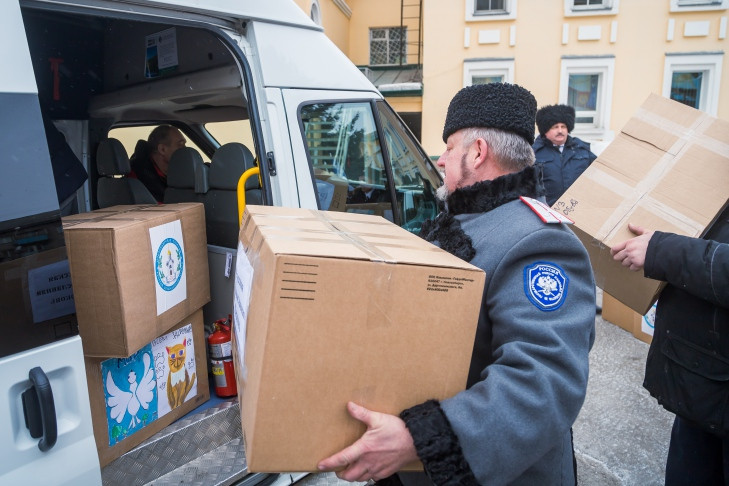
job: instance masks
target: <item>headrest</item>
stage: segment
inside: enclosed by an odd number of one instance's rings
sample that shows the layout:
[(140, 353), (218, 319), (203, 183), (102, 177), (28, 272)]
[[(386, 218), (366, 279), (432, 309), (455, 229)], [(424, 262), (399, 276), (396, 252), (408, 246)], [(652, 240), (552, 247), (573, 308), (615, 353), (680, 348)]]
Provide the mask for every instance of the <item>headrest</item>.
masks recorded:
[[(240, 143), (233, 142), (220, 146), (213, 155), (211, 162), (209, 173), (209, 184), (211, 189), (237, 190), (237, 184), (240, 177), (245, 171), (256, 166), (254, 156), (246, 146)], [(250, 177), (246, 183), (245, 189), (255, 189), (259, 188), (258, 177)]]
[(207, 166), (205, 165), (201, 156), (193, 147), (182, 147), (175, 151), (170, 159), (167, 177), (167, 186), (180, 189), (193, 189), (197, 193), (205, 193), (208, 189)]
[(100, 142), (97, 149), (96, 159), (97, 171), (100, 176), (128, 175), (130, 171), (130, 162), (126, 151), (120, 140), (113, 138), (109, 138)]

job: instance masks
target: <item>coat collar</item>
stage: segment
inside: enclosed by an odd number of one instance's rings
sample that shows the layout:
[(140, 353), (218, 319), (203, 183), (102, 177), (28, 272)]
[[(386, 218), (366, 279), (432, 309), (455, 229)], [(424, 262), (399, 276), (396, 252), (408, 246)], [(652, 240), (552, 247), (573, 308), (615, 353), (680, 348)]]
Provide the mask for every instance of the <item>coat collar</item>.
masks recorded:
[(437, 242), (441, 248), (466, 261), (472, 260), (476, 253), (470, 237), (461, 229), (460, 221), (453, 216), (460, 214), (484, 213), (523, 196), (535, 198), (543, 195), (544, 191), (540, 182), (538, 169), (532, 166), (520, 172), (505, 175), (492, 180), (484, 181), (454, 191), (446, 200), (446, 208), (433, 220), (429, 220), (424, 222), (420, 233), (421, 237), (431, 242)]

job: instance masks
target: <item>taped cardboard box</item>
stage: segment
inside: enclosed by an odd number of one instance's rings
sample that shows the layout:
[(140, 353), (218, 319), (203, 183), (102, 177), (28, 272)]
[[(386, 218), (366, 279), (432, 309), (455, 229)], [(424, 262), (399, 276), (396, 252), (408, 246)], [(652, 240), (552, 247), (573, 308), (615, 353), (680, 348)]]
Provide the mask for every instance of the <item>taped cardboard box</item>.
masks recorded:
[(622, 303), (614, 297), (604, 292), (603, 295), (602, 316), (606, 321), (610, 322), (627, 331), (640, 340), (649, 344), (651, 343), (654, 330), (656, 304), (653, 305), (645, 315), (641, 315)]
[(105, 466), (209, 399), (209, 391), (202, 309), (199, 309), (161, 336), (153, 340), (127, 358), (97, 358), (85, 357), (85, 362), (94, 433), (101, 466)]
[(315, 172), (316, 185), (321, 208), (330, 211), (345, 211), (347, 198), (349, 191), (349, 185), (348, 181), (334, 174), (318, 169)]
[(598, 286), (640, 314), (646, 314), (655, 301), (664, 284), (658, 281), (644, 278), (642, 272), (633, 272), (611, 258), (610, 247), (634, 236), (628, 229), (628, 222), (647, 228), (694, 237), (702, 236), (727, 203), (729, 182), (729, 123), (677, 102), (652, 94), (626, 124), (616, 138), (553, 206), (576, 222), (572, 227), (588, 250)]
[(203, 205), (199, 203), (180, 203), (178, 204), (139, 206), (117, 206), (100, 211), (63, 218), (63, 223), (79, 329), (85, 356), (126, 357), (162, 334), (210, 300), (207, 248)]
[(256, 206), (247, 206), (241, 229), (237, 262), (234, 307), (234, 352), (248, 469), (255, 472), (288, 471), (316, 471), (317, 462), (355, 441), (364, 431), (363, 425), (349, 416), (345, 404), (351, 400), (377, 411), (396, 413), (431, 398), (448, 398), (465, 388), (485, 278), (484, 272), (382, 218), (369, 215)]

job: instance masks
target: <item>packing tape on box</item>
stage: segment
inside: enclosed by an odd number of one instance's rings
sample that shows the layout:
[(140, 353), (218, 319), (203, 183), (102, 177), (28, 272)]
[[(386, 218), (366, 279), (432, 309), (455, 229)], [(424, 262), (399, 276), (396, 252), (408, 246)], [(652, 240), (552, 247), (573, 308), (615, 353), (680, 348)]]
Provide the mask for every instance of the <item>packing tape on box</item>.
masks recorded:
[(689, 127), (683, 126), (640, 107), (634, 116), (678, 138), (650, 170), (633, 188), (600, 170), (590, 171), (588, 177), (609, 188), (622, 197), (620, 204), (604, 222), (595, 236), (599, 241), (605, 241), (622, 229), (639, 203), (646, 210), (662, 216), (670, 214), (678, 225), (686, 230), (688, 234), (695, 234), (703, 229), (704, 225), (656, 200), (649, 195), (649, 191), (656, 187), (665, 176), (678, 162), (690, 147), (698, 143), (702, 146), (721, 154), (720, 150), (727, 150), (726, 144), (703, 135), (705, 131), (711, 124), (712, 118), (702, 113)]

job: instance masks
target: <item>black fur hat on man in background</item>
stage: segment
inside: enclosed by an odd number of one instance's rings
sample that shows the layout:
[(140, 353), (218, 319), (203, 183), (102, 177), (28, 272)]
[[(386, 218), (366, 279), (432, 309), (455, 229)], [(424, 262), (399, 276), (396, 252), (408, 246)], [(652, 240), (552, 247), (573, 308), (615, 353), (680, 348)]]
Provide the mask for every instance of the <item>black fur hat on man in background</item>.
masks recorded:
[(568, 132), (570, 133), (574, 130), (575, 116), (575, 109), (568, 105), (558, 105), (545, 106), (538, 110), (536, 116), (536, 122), (540, 135), (544, 136), (545, 133), (551, 129), (551, 127), (558, 123), (564, 123), (567, 127)]
[(534, 125), (537, 106), (536, 100), (530, 92), (521, 86), (505, 83), (491, 83), (465, 87), (458, 92), (451, 101), (448, 109), (443, 132), (443, 141), (446, 142), (448, 137), (455, 132), (464, 128), (492, 128), (514, 133), (525, 139), (531, 146), (534, 142)]

